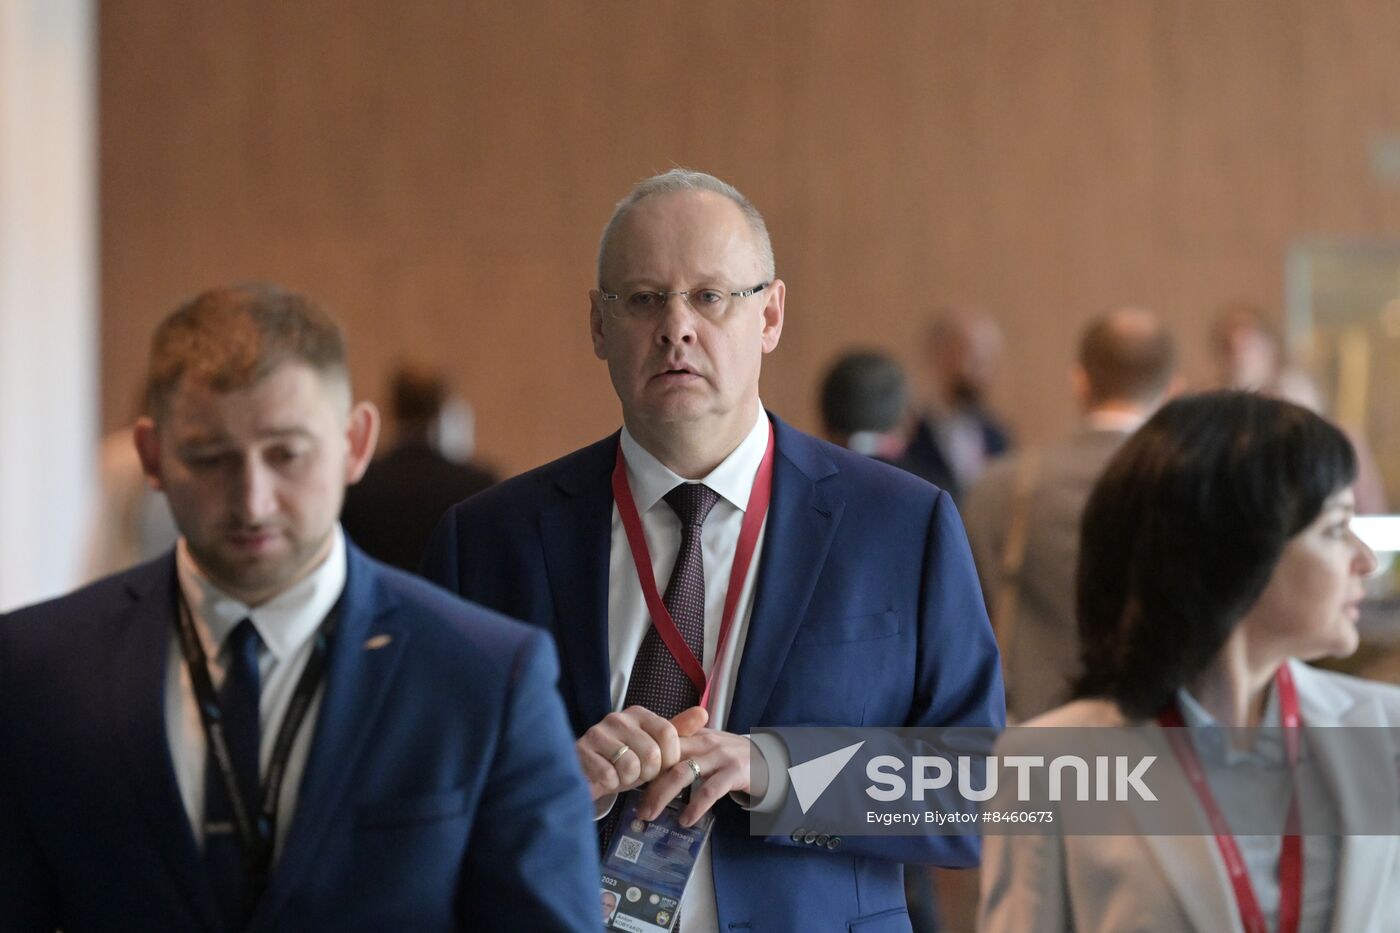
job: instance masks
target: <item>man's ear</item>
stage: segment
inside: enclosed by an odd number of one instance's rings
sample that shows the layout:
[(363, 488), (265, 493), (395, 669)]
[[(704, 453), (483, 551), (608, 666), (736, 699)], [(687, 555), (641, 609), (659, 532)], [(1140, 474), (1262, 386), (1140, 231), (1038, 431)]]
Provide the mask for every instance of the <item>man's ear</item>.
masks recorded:
[(348, 447), (345, 478), (347, 485), (354, 484), (362, 478), (374, 454), (380, 429), (380, 415), (376, 406), (369, 401), (360, 401), (352, 407), (346, 428)]
[(777, 348), (782, 330), (784, 318), (785, 284), (781, 279), (775, 279), (765, 291), (767, 299), (762, 312), (763, 323), (762, 338), (762, 350), (766, 354)]
[(590, 305), (590, 331), (595, 355), (598, 359), (606, 360), (606, 349), (603, 332), (603, 312), (601, 306), (601, 290), (593, 289), (589, 291)]
[(161, 479), (161, 447), (155, 424), (149, 416), (142, 416), (136, 422), (133, 428), (133, 440), (143, 471), (151, 488), (158, 490), (163, 490)]

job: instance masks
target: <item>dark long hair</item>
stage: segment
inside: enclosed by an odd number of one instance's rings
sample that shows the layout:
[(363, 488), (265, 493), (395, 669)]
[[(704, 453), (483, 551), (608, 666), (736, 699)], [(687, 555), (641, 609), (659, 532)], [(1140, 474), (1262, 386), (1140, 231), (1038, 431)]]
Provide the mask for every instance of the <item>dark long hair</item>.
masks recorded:
[(1251, 393), (1224, 391), (1179, 398), (1161, 409), (1119, 449), (1092, 492), (1083, 517), (1077, 582), (1078, 616), (1083, 673), (1075, 685), (1075, 696), (1111, 698), (1131, 719), (1154, 716), (1176, 689), (1198, 677), (1220, 650), (1242, 616), (1262, 593), (1288, 540), (1317, 518), (1326, 499), (1355, 480), (1356, 460), (1351, 444), (1339, 429), (1301, 406)]

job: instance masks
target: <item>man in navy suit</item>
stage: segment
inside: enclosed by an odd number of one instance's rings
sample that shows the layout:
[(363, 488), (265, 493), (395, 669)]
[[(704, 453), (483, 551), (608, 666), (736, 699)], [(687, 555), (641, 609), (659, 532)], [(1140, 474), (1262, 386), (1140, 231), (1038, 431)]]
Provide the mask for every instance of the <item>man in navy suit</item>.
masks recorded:
[(598, 869), (589, 802), (555, 684), (559, 669), (549, 637), (364, 557), (335, 523), (346, 485), (359, 479), (374, 449), (378, 415), (368, 403), (352, 404), (340, 326), (299, 296), (261, 285), (205, 292), (168, 317), (155, 334), (151, 365), (152, 415), (137, 424), (136, 441), (146, 474), (167, 496), (182, 536), (173, 553), (62, 598), (0, 619), (0, 930), (156, 930), (597, 930)]
[(644, 785), (638, 813), (647, 820), (686, 786), (694, 785), (680, 822), (691, 825), (708, 809), (717, 821), (681, 904), (681, 930), (910, 930), (901, 880), (902, 861), (966, 867), (977, 862), (977, 840), (964, 837), (845, 838), (816, 833), (750, 838), (743, 807), (779, 804), (787, 783), (782, 749), (761, 741), (751, 762), (751, 728), (783, 725), (1000, 726), (1004, 715), (998, 660), (962, 526), (947, 494), (907, 473), (803, 435), (764, 411), (758, 392), (761, 358), (777, 347), (784, 321), (785, 284), (775, 276), (771, 245), (761, 215), (736, 189), (711, 176), (679, 169), (643, 182), (619, 204), (603, 235), (590, 315), (594, 352), (605, 360), (622, 409), (622, 432), (460, 503), (441, 523), (424, 564), (429, 577), (468, 597), (553, 631), (562, 653), (564, 695), (598, 816), (616, 807), (615, 796)]

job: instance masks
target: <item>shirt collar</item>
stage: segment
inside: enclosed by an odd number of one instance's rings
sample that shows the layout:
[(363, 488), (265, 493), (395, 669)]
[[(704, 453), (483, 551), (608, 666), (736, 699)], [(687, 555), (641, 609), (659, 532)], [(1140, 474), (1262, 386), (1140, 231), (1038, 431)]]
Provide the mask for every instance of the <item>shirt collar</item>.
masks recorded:
[(1183, 721), (1190, 729), (1199, 754), (1208, 764), (1232, 766), (1248, 761), (1256, 763), (1277, 763), (1285, 760), (1277, 689), (1270, 688), (1253, 747), (1248, 750), (1235, 749), (1229, 740), (1228, 729), (1220, 724), (1203, 705), (1196, 700), (1186, 688), (1177, 689), (1176, 698)]
[[(698, 481), (709, 487), (742, 512), (746, 509), (754, 480), (767, 448), (769, 425), (761, 402), (755, 423), (744, 439), (714, 470)], [(629, 484), (639, 513), (647, 512), (674, 488), (689, 481), (676, 474), (640, 445), (624, 425), (620, 442), (626, 464)]]
[(235, 626), (245, 618), (250, 618), (264, 645), (278, 662), (286, 660), (310, 639), (340, 597), (346, 583), (347, 561), (343, 531), (337, 523), (332, 532), (331, 550), (325, 559), (305, 577), (283, 592), (254, 608), (224, 593), (209, 580), (190, 555), (186, 541), (182, 536), (177, 545), (177, 579), (198, 630), (205, 641), (206, 654), (215, 655)]

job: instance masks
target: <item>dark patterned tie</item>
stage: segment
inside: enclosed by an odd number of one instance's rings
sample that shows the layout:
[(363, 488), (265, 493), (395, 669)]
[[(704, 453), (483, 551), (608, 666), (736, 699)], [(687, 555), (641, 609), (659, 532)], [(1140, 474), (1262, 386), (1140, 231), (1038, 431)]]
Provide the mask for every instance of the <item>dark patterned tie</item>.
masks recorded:
[[(705, 583), (702, 550), (702, 525), (720, 496), (704, 484), (687, 483), (674, 488), (664, 498), (682, 522), (681, 541), (674, 566), (663, 597), (664, 604), (695, 658), (703, 664), (705, 635)], [(640, 705), (667, 719), (699, 703), (699, 691), (674, 658), (653, 624), (648, 629), (632, 667), (624, 706)]]
[[(682, 522), (682, 534), (676, 560), (663, 597), (663, 603), (694, 656), (703, 664), (705, 617), (705, 591), (702, 546), (702, 525), (720, 495), (704, 485), (687, 483), (676, 487), (663, 498)], [(633, 664), (623, 707), (638, 705), (668, 719), (699, 702), (699, 691), (675, 660), (653, 624), (649, 626)], [(623, 809), (619, 803), (598, 825), (601, 851), (605, 858)]]
[[(254, 810), (253, 819), (259, 804), (260, 680), (258, 657), (261, 640), (250, 618), (244, 619), (230, 633), (225, 642), (226, 674), (218, 693), (225, 735), (245, 804)], [(244, 853), (235, 827), (232, 804), (211, 748), (207, 756), (205, 776), (205, 837), (204, 860), (225, 917), (241, 926), (250, 915), (249, 882), (244, 864)]]

